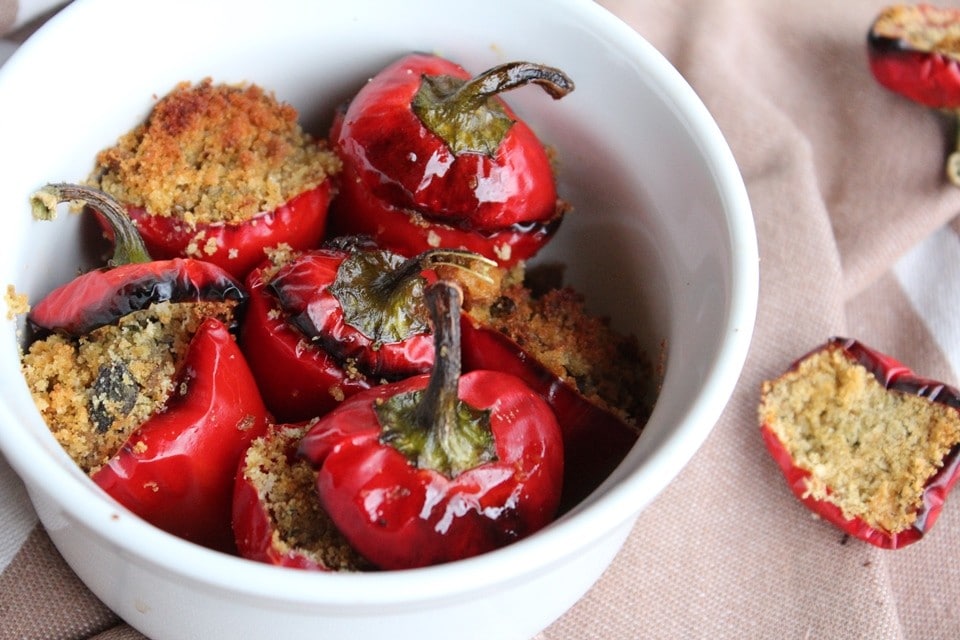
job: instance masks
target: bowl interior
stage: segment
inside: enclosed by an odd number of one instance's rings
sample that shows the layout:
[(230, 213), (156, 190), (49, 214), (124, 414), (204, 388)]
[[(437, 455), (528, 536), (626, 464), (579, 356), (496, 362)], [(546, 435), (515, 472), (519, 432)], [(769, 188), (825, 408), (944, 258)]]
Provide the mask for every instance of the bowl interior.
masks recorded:
[[(54, 223), (32, 221), (27, 203), (30, 192), (48, 181), (85, 179), (96, 153), (145, 116), (155, 98), (183, 80), (254, 81), (297, 107), (307, 128), (322, 136), (334, 108), (384, 65), (410, 50), (432, 50), (475, 72), (508, 60), (527, 59), (563, 68), (577, 83), (576, 92), (556, 103), (533, 87), (505, 96), (560, 157), (560, 191), (576, 208), (540, 260), (566, 263), (568, 281), (585, 293), (593, 311), (609, 315), (619, 329), (636, 333), (650, 355), (665, 354), (660, 401), (640, 441), (608, 483), (556, 525), (525, 543), (523, 555), (508, 551), (472, 565), (490, 581), (496, 580), (491, 563), (512, 574), (569, 554), (635, 515), (675, 476), (705, 438), (729, 396), (746, 355), (756, 304), (756, 249), (752, 221), (742, 182), (723, 139), (701, 103), (673, 69), (630, 29), (589, 1), (559, 0), (546, 12), (536, 0), (511, 3), (509, 20), (481, 0), (461, 0), (453, 12), (444, 0), (391, 3), (361, 0), (345, 3), (305, 3), (289, 0), (237, 5), (228, 1), (127, 3), (118, 0), (80, 0), (66, 9), (20, 49), (0, 73), (0, 100), (7, 114), (0, 121), (0, 138), (8, 142), (0, 167), (5, 178), (0, 200), (7, 230), (0, 237), (0, 278), (34, 301), (91, 263), (90, 228), (65, 211)], [(52, 439), (35, 410), (18, 371), (18, 324), (6, 321), (0, 328), (0, 375), (5, 391), (0, 407), (0, 445), (27, 484), (41, 487), (70, 514), (138, 557), (148, 542), (181, 571), (198, 575), (219, 561), (247, 565), (163, 536), (136, 522), (122, 533), (103, 524), (114, 508), (91, 489)], [(270, 579), (262, 582), (282, 595), (304, 586)], [(354, 581), (338, 597), (356, 597)], [(371, 584), (357, 586), (369, 600)]]

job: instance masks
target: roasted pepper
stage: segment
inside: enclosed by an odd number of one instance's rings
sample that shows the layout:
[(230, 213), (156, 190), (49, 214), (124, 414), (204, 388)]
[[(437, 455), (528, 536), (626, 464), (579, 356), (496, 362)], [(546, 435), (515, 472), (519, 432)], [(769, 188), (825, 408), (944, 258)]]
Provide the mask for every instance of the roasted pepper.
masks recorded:
[(39, 219), (52, 217), (59, 202), (74, 200), (85, 201), (111, 228), (111, 235), (115, 238), (113, 255), (109, 262), (109, 268), (88, 271), (54, 290), (33, 306), (27, 318), (31, 326), (40, 331), (53, 331), (78, 336), (115, 321), (123, 316), (161, 302), (233, 301), (240, 305), (246, 301), (246, 294), (238, 282), (223, 269), (213, 264), (193, 259), (152, 260), (137, 231), (131, 224), (125, 211), (113, 198), (99, 190), (72, 184), (58, 183), (48, 185), (36, 193), (31, 200), (34, 216)]
[(520, 379), (500, 372), (474, 371), (460, 376), (460, 291), (443, 280), (425, 289), (434, 329), (436, 361), (431, 373), (380, 386), (355, 396), (315, 423), (301, 441), (299, 453), (318, 469), (317, 489), (321, 505), (354, 548), (375, 565), (384, 569), (403, 569), (449, 562), (493, 550), (541, 529), (553, 519), (560, 500), (563, 471), (563, 443), (555, 417), (549, 406)]
[(239, 332), (240, 345), (255, 376), (265, 403), (280, 423), (295, 422), (326, 414), (346, 398), (372, 386), (377, 382), (333, 356), (289, 321), (269, 285), (276, 267), (270, 262), (252, 270), (245, 280), (250, 299)]
[(140, 425), (128, 438), (120, 451), (91, 476), (93, 481), (124, 506), (155, 526), (190, 541), (226, 552), (235, 550), (231, 520), (232, 498), (237, 464), (250, 442), (265, 432), (270, 420), (252, 375), (233, 337), (224, 324), (213, 318), (207, 318), (192, 339), (177, 380), (180, 392), (173, 394), (163, 408)]
[(498, 94), (534, 82), (556, 99), (574, 90), (573, 82), (559, 70), (521, 61), (497, 66), (471, 79), (469, 73), (454, 63), (434, 55), (410, 54), (384, 69), (365, 85), (343, 110), (337, 111), (329, 139), (343, 160), (341, 192), (331, 209), (331, 227), (339, 234), (370, 234), (383, 247), (408, 257), (436, 247), (462, 248), (481, 254), (506, 266), (533, 256), (553, 235), (568, 206), (558, 199), (551, 158), (532, 130), (502, 101)]
[[(234, 476), (240, 456), (251, 440), (264, 432), (270, 418), (262, 401), (254, 379), (226, 324), (213, 315), (200, 319), (173, 376), (172, 391), (163, 404), (125, 437), (121, 448), (91, 470), (91, 479), (119, 502), (150, 523), (190, 541), (224, 551), (234, 551), (230, 514)], [(245, 296), (239, 284), (218, 267), (189, 259), (151, 261), (121, 205), (105, 194), (88, 188), (62, 184), (48, 186), (32, 200), (37, 214), (48, 218), (60, 200), (83, 200), (114, 224), (115, 250), (110, 268), (88, 272), (60, 287), (36, 305), (27, 317), (39, 333), (54, 333), (77, 338), (145, 310), (156, 303), (175, 302), (209, 305), (210, 312), (226, 301), (227, 309), (217, 314), (229, 321)], [(90, 429), (105, 433), (134, 406), (140, 388), (130, 371), (140, 356), (130, 352), (113, 355), (94, 381), (90, 409)], [(124, 331), (136, 331), (141, 325), (135, 322)]]
[[(877, 81), (889, 90), (928, 107), (945, 110), (951, 113), (955, 120), (960, 112), (960, 8), (938, 8), (925, 4), (915, 5), (894, 5), (883, 10), (875, 19), (868, 32), (867, 41), (869, 65)], [(948, 157), (945, 173), (952, 182), (960, 187), (960, 127), (958, 127), (957, 149)]]
[(428, 371), (433, 361), (433, 345), (427, 313), (422, 303), (422, 288), (435, 277), (434, 268), (443, 265), (471, 269), (482, 278), (481, 270), (492, 266), (492, 262), (474, 254), (453, 250), (431, 250), (408, 260), (375, 246), (366, 238), (342, 237), (332, 239), (318, 249), (280, 257), (281, 264), (268, 263), (253, 271), (246, 280), (251, 299), (241, 330), (241, 345), (256, 376), (267, 404), (279, 421), (293, 422), (323, 415), (346, 398), (377, 383)]
[(342, 362), (350, 362), (368, 375), (380, 378), (394, 379), (428, 371), (433, 363), (433, 339), (422, 293), (430, 277), (436, 278), (431, 269), (439, 265), (460, 266), (464, 268), (490, 266), (490, 261), (469, 252), (444, 249), (429, 250), (411, 258), (405, 258), (360, 240), (341, 238), (335, 246), (305, 253), (280, 269), (269, 285), (290, 322)]
[(300, 128), (297, 111), (257, 86), (215, 84), (207, 79), (197, 84), (181, 83), (156, 103), (144, 122), (120, 138), (117, 145), (99, 152), (90, 181), (126, 205), (151, 254), (156, 258), (195, 257), (213, 262), (240, 279), (265, 259), (264, 250), (284, 244), (296, 249), (312, 248), (321, 240), (326, 228), (327, 212), (340, 162), (323, 141), (315, 139)]
[(762, 438), (796, 497), (808, 508), (849, 535), (883, 548), (896, 549), (915, 542), (928, 533), (938, 517), (947, 495), (960, 474), (960, 394), (953, 386), (918, 376), (898, 360), (867, 347), (857, 340), (837, 337), (798, 359), (782, 377), (763, 383), (759, 413)]

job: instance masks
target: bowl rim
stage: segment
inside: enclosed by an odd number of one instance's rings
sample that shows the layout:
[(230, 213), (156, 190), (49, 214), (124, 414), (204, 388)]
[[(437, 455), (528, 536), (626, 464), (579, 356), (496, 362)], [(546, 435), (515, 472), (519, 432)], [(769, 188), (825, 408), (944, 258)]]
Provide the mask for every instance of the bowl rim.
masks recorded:
[[(10, 463), (25, 482), (32, 499), (37, 489), (54, 501), (70, 520), (96, 533), (133, 560), (225, 592), (298, 605), (350, 607), (385, 603), (398, 604), (466, 597), (498, 586), (507, 577), (543, 573), (636, 517), (645, 504), (637, 504), (638, 493), (655, 498), (693, 456), (711, 432), (729, 400), (743, 369), (756, 320), (759, 285), (759, 262), (755, 226), (746, 188), (729, 146), (706, 107), (680, 73), (633, 28), (591, 0), (554, 0), (596, 29), (603, 30), (612, 45), (640, 63), (700, 146), (727, 213), (727, 231), (732, 248), (731, 296), (723, 343), (704, 377), (701, 394), (693, 400), (674, 430), (644, 467), (598, 489), (604, 494), (533, 536), (479, 557), (422, 569), (365, 574), (321, 573), (294, 571), (214, 552), (158, 530), (112, 503), (90, 482), (77, 483), (77, 478), (22, 430), (0, 427), (0, 444)], [(59, 29), (68, 28), (74, 14), (97, 2), (77, 2), (64, 8), (28, 39), (0, 70), (0, 87), (8, 70), (26, 60), (31, 49), (55, 37)], [(0, 406), (3, 425), (18, 423), (5, 401)], [(246, 581), (236, 580), (237, 571), (245, 572)]]

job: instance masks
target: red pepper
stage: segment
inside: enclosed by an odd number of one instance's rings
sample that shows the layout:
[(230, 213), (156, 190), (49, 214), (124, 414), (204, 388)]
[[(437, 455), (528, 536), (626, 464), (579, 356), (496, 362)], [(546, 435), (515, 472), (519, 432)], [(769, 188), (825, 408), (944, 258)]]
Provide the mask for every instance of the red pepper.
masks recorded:
[(508, 266), (532, 256), (552, 236), (567, 207), (558, 200), (552, 167), (546, 150), (529, 127), (498, 97), (499, 93), (533, 82), (557, 99), (573, 90), (573, 82), (559, 70), (524, 62), (506, 63), (472, 78), (463, 68), (443, 58), (425, 54), (410, 54), (381, 71), (360, 90), (343, 112), (337, 114), (329, 138), (343, 160), (342, 189), (331, 210), (331, 225), (340, 234), (370, 234), (383, 247), (407, 256), (440, 246), (466, 248)]
[(355, 549), (379, 568), (400, 569), (431, 565), (474, 556), (500, 547), (539, 530), (554, 518), (560, 499), (563, 470), (563, 445), (556, 419), (548, 405), (519, 378), (498, 372), (476, 371), (460, 376), (458, 289), (442, 281), (425, 290), (434, 326), (436, 362), (433, 372), (380, 386), (355, 396), (316, 423), (301, 441), (300, 454), (318, 469), (317, 489), (322, 506)]
[(241, 347), (256, 378), (264, 401), (279, 422), (295, 422), (326, 414), (346, 398), (375, 384), (367, 376), (357, 370), (350, 369), (292, 325), (279, 307), (277, 299), (268, 286), (272, 264), (267, 264), (253, 270), (246, 279), (249, 301), (239, 335)]
[(254, 85), (214, 85), (209, 77), (196, 84), (182, 82), (156, 103), (142, 123), (119, 139), (116, 145), (99, 152), (91, 180), (126, 205), (149, 251), (155, 258), (194, 257), (213, 262), (240, 279), (266, 258), (263, 251), (284, 244), (296, 249), (307, 249), (317, 245), (325, 232), (328, 205), (334, 194), (339, 161), (322, 140), (316, 140), (302, 131), (296, 110)]
[(433, 340), (422, 294), (433, 266), (444, 264), (467, 267), (470, 263), (490, 266), (482, 257), (456, 250), (432, 250), (407, 259), (364, 242), (341, 238), (338, 245), (304, 253), (278, 271), (269, 286), (291, 323), (341, 362), (354, 362), (359, 369), (370, 376), (393, 379), (428, 371), (433, 363)]
[[(204, 223), (189, 225), (176, 217), (152, 215), (137, 206), (127, 208), (151, 254), (159, 258), (171, 258), (190, 255), (189, 248), (201, 238), (199, 250), (202, 259), (217, 265), (238, 278), (242, 278), (265, 259), (264, 250), (284, 244), (296, 250), (303, 250), (315, 247), (320, 243), (326, 230), (327, 214), (333, 188), (329, 179), (316, 187), (294, 197), (273, 211), (264, 212), (240, 224)], [(209, 253), (202, 248), (209, 243), (215, 243), (216, 251)]]
[(97, 209), (104, 220), (110, 220), (116, 239), (110, 268), (89, 271), (54, 290), (32, 308), (28, 316), (31, 325), (37, 329), (79, 336), (106, 325), (131, 312), (144, 309), (157, 302), (221, 301), (232, 300), (240, 304), (246, 300), (246, 294), (238, 283), (224, 270), (212, 264), (192, 259), (152, 260), (136, 231), (129, 223), (124, 212), (111, 197), (97, 190), (63, 183), (48, 185), (32, 198), (35, 216), (46, 219), (52, 215), (57, 203), (68, 200), (84, 200)]
[[(810, 482), (813, 472), (806, 466), (798, 465), (789, 448), (772, 426), (772, 409), (761, 406), (761, 435), (767, 448), (779, 466), (791, 490), (804, 505), (848, 534), (882, 548), (893, 549), (903, 547), (919, 540), (932, 528), (940, 513), (947, 495), (960, 476), (960, 437), (937, 464), (937, 470), (923, 480), (922, 503), (915, 511), (916, 518), (912, 524), (899, 530), (888, 530), (869, 524), (864, 517), (847, 515), (833, 500), (812, 495)], [(855, 340), (837, 337), (829, 340), (826, 345), (812, 351), (794, 363), (790, 371), (797, 371), (803, 362), (818, 354), (836, 352), (849, 361), (862, 367), (890, 393), (918, 396), (950, 408), (955, 422), (960, 420), (960, 392), (944, 383), (918, 376), (902, 363)], [(894, 422), (900, 419), (892, 416), (883, 423), (884, 428), (901, 428)], [(764, 386), (764, 395), (769, 394), (769, 386)], [(834, 488), (827, 488), (832, 493)]]
[[(94, 482), (143, 519), (173, 534), (216, 549), (232, 552), (234, 544), (229, 520), (233, 482), (238, 460), (248, 443), (265, 431), (270, 417), (262, 401), (254, 379), (226, 324), (212, 316), (202, 320), (178, 368), (176, 390), (163, 407), (137, 427), (118, 452), (91, 476)], [(217, 302), (228, 299), (244, 302), (245, 294), (237, 283), (219, 267), (188, 259), (152, 261), (120, 204), (104, 193), (84, 187), (62, 184), (48, 186), (33, 198), (36, 213), (48, 218), (59, 201), (85, 200), (113, 224), (117, 240), (110, 270), (89, 272), (60, 287), (34, 307), (29, 318), (37, 328), (79, 336), (157, 302)]]
[(92, 476), (93, 481), (120, 503), (153, 525), (190, 541), (226, 552), (235, 551), (231, 515), (234, 479), (239, 459), (251, 441), (265, 432), (270, 419), (248, 366), (227, 327), (214, 318), (206, 318), (194, 336), (180, 370), (179, 384), (183, 391), (173, 394), (164, 407), (139, 426), (126, 441), (122, 449)]
[[(921, 3), (920, 5), (897, 5), (886, 8), (875, 19), (868, 32), (867, 45), (870, 68), (877, 81), (889, 90), (928, 107), (949, 110), (955, 114), (960, 110), (960, 9), (935, 7)], [(952, 182), (960, 187), (960, 152), (955, 151), (947, 161), (947, 174)]]
[(464, 371), (495, 370), (518, 377), (539, 394), (551, 407), (557, 419), (562, 435), (565, 454), (563, 492), (560, 510), (565, 512), (580, 502), (596, 489), (622, 461), (639, 437), (641, 430), (614, 413), (593, 403), (549, 370), (509, 337), (498, 331), (483, 325), (464, 314), (461, 324)]

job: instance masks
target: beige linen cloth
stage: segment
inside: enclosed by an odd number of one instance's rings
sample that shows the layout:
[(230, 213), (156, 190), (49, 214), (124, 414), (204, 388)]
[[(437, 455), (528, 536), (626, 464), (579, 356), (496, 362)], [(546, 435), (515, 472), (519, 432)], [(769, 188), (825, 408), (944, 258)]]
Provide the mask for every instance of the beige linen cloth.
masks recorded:
[[(754, 209), (761, 255), (761, 293), (755, 336), (745, 368), (731, 402), (711, 436), (686, 469), (640, 517), (625, 547), (596, 586), (573, 609), (538, 636), (537, 640), (699, 638), (776, 639), (960, 639), (960, 496), (948, 501), (939, 522), (924, 540), (898, 551), (883, 551), (844, 536), (837, 528), (815, 518), (793, 498), (761, 442), (755, 418), (759, 384), (783, 370), (792, 359), (835, 334), (855, 337), (904, 361), (923, 375), (960, 383), (960, 322), (955, 321), (960, 295), (960, 190), (945, 181), (942, 167), (954, 130), (945, 115), (921, 108), (877, 86), (866, 65), (864, 34), (883, 2), (875, 0), (606, 0), (605, 4), (657, 47), (686, 77), (718, 121), (741, 168)], [(33, 524), (13, 543), (8, 542), (9, 516), (0, 520), (0, 551), (8, 558), (0, 576), (0, 639), (140, 638), (84, 588), (62, 561), (39, 525)], [(0, 459), (1, 512), (31, 524), (29, 507), (15, 477)], [(0, 0), (0, 26), (11, 24), (16, 0)], [(18, 42), (31, 24), (10, 36)]]

